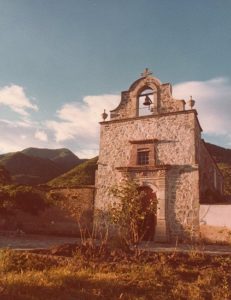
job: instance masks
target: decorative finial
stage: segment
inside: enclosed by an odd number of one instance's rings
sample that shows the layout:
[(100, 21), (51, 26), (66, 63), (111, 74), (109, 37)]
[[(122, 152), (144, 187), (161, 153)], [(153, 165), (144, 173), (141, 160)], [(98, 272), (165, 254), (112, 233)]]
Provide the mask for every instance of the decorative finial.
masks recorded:
[(107, 119), (108, 115), (106, 112), (105, 108), (104, 111), (102, 114), (103, 121), (105, 121)]
[(148, 68), (144, 68), (146, 69), (142, 72), (144, 73), (141, 73), (141, 77), (147, 77), (152, 74), (151, 70), (150, 72)]
[(195, 104), (195, 100), (192, 99), (192, 97), (191, 95), (189, 101), (188, 99), (188, 104), (191, 110), (192, 108), (193, 110), (193, 108)]

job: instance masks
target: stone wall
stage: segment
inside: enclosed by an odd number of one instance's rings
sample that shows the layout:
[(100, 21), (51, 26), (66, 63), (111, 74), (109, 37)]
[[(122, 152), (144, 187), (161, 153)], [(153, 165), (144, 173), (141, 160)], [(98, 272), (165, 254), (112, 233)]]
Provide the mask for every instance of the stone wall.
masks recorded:
[(32, 215), (19, 210), (14, 210), (13, 215), (1, 216), (0, 226), (0, 230), (15, 230), (19, 229), (28, 233), (51, 234), (72, 236), (79, 236), (79, 224), (83, 228), (91, 228), (93, 221), (94, 195), (94, 186), (84, 186), (86, 187), (46, 189), (42, 191), (51, 199), (53, 204), (42, 212), (37, 215)]
[(207, 190), (211, 190), (212, 191), (216, 190), (223, 194), (223, 177), (221, 173), (211, 155), (207, 149), (205, 144), (203, 140), (201, 140), (200, 143), (199, 156), (200, 176), (200, 187), (201, 197), (203, 197), (203, 193)]
[[(156, 169), (168, 165), (170, 169), (166, 171), (166, 182), (160, 193), (165, 194), (163, 198), (164, 204), (164, 210), (167, 227), (166, 230), (173, 236), (177, 236), (184, 231), (188, 231), (198, 228), (199, 192), (199, 178), (197, 165), (195, 165), (195, 125), (197, 121), (196, 111), (190, 110), (166, 114), (152, 115), (143, 117), (111, 121), (101, 123), (99, 163), (97, 181), (96, 208), (103, 208), (115, 200), (109, 191), (111, 186), (115, 185), (120, 183), (124, 176), (120, 169), (130, 165), (133, 144), (130, 141), (156, 139), (155, 148)], [(147, 175), (141, 173), (136, 177), (140, 180), (158, 187), (157, 178), (149, 176), (150, 172), (146, 171)], [(150, 177), (147, 181), (146, 177)]]
[(172, 240), (178, 239), (181, 240), (185, 238), (197, 238), (199, 233), (199, 178), (198, 165), (187, 165), (183, 166), (180, 166), (170, 169), (168, 173), (168, 204), (167, 211), (168, 223), (167, 221), (169, 233)]

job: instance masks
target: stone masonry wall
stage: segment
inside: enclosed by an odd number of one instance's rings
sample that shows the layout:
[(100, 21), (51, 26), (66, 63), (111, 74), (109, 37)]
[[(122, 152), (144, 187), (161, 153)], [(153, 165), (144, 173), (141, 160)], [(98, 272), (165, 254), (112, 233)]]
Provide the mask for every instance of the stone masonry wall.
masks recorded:
[(169, 170), (168, 175), (168, 205), (167, 210), (168, 216), (167, 220), (168, 228), (170, 236), (173, 241), (176, 237), (180, 239), (183, 238), (193, 238), (197, 237), (199, 230), (199, 174), (197, 165), (186, 166), (179, 166)]
[(48, 197), (52, 198), (53, 205), (36, 215), (32, 215), (16, 209), (13, 216), (1, 216), (0, 230), (15, 230), (20, 229), (28, 233), (51, 234), (72, 236), (79, 236), (79, 224), (84, 228), (86, 227), (91, 228), (93, 220), (94, 194), (94, 189), (93, 185), (88, 187), (66, 188), (61, 188), (46, 190), (44, 191)]
[(201, 140), (200, 143), (199, 159), (200, 173), (200, 190), (202, 195), (207, 189), (212, 190), (216, 190), (220, 192), (222, 195), (223, 191), (223, 179), (222, 175), (213, 159), (211, 155), (207, 149), (203, 140)]
[[(120, 183), (123, 178), (123, 174), (116, 169), (119, 167), (124, 167), (129, 165), (132, 146), (129, 141), (136, 140), (157, 139), (156, 146), (156, 165), (170, 165), (170, 169), (167, 173), (166, 219), (169, 226), (168, 230), (172, 235), (176, 235), (191, 224), (196, 227), (198, 222), (198, 205), (199, 201), (198, 170), (195, 164), (195, 134), (194, 127), (196, 116), (196, 112), (192, 110), (174, 113), (153, 116), (148, 116), (118, 121), (111, 121), (101, 123), (100, 149), (97, 182), (97, 191), (95, 203), (97, 208), (107, 207), (107, 205), (115, 200), (109, 191), (110, 187)], [(171, 220), (175, 220), (178, 225), (174, 226)], [(186, 222), (186, 216), (189, 216), (189, 221)], [(193, 215), (192, 209), (196, 208)]]

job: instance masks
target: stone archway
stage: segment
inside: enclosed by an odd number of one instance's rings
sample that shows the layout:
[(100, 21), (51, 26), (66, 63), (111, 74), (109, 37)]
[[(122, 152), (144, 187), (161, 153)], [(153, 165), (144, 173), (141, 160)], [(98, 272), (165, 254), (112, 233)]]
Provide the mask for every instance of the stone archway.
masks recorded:
[[(155, 233), (155, 229), (157, 222), (157, 197), (155, 192), (153, 192), (152, 188), (148, 186), (140, 186), (138, 189), (139, 193), (141, 193), (141, 206), (143, 211), (147, 211), (142, 222), (140, 222), (139, 227), (139, 235), (142, 236), (142, 240), (145, 241), (153, 241), (154, 239)], [(148, 211), (151, 204), (151, 202), (155, 204), (152, 211)]]

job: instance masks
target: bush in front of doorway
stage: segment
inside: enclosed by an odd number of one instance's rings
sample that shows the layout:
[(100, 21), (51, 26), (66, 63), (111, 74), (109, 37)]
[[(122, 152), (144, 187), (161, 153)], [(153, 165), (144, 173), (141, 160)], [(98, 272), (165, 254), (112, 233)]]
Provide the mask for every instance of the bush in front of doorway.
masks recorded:
[(113, 187), (111, 191), (113, 195), (118, 201), (115, 202), (110, 206), (109, 211), (112, 223), (115, 224), (118, 230), (119, 236), (122, 240), (128, 247), (138, 245), (146, 234), (145, 222), (148, 215), (156, 215), (157, 200), (154, 197), (149, 199), (148, 203), (145, 203), (145, 209), (144, 206), (144, 201), (146, 193), (145, 191), (140, 191), (140, 186), (136, 182), (129, 180), (125, 180), (121, 185)]

